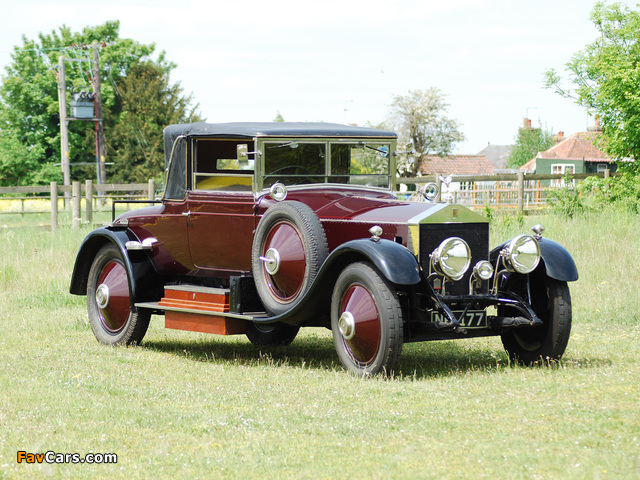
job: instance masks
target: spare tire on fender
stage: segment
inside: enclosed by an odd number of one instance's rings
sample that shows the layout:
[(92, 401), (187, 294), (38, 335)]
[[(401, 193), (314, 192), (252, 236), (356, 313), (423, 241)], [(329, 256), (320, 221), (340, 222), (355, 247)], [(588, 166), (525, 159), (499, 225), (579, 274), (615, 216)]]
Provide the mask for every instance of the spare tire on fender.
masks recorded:
[(318, 217), (310, 207), (297, 201), (284, 201), (274, 205), (267, 210), (258, 224), (254, 238), (252, 252), (252, 265), (255, 284), (259, 295), (268, 313), (276, 315), (286, 312), (296, 304), (309, 288), (328, 254), (328, 245), (323, 227)]

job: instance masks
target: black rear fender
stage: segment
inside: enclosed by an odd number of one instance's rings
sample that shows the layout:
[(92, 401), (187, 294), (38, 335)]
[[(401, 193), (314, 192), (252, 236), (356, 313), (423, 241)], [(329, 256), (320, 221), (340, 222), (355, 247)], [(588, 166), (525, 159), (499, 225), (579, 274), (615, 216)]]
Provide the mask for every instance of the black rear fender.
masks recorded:
[(121, 252), (125, 267), (131, 279), (131, 297), (137, 301), (148, 300), (153, 300), (160, 297), (162, 293), (162, 286), (147, 253), (143, 251), (127, 251), (126, 242), (139, 240), (134, 233), (127, 229), (112, 230), (108, 228), (101, 228), (93, 231), (87, 235), (80, 247), (76, 259), (70, 285), (70, 293), (77, 295), (86, 295), (88, 276), (95, 257), (102, 247), (110, 243), (114, 244)]

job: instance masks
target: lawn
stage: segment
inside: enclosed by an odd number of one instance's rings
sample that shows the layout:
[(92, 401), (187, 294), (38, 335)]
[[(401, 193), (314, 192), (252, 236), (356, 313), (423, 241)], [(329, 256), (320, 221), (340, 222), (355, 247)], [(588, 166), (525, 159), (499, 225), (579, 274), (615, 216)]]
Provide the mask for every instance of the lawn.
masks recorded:
[[(525, 227), (509, 217), (497, 217), (492, 228), (492, 245), (541, 222), (547, 227), (545, 235), (564, 244), (575, 257), (582, 278), (572, 286), (574, 322), (566, 357), (557, 364), (532, 368), (510, 365), (499, 338), (405, 344), (399, 370), (393, 378), (356, 379), (344, 372), (333, 349), (330, 331), (305, 329), (291, 346), (260, 350), (243, 337), (221, 337), (163, 329), (162, 317), (154, 317), (148, 334), (140, 347), (110, 348), (97, 344), (87, 323), (85, 298), (68, 295), (68, 285), (77, 248), (88, 230), (74, 231), (61, 227), (55, 234), (38, 228), (0, 227), (0, 320), (4, 333), (0, 340), (0, 478), (325, 478), (384, 479), (388, 478), (631, 479), (640, 477), (640, 320), (640, 222), (637, 216), (611, 212), (570, 220), (555, 217), (525, 218)], [(30, 464), (16, 461), (18, 453), (117, 454), (117, 464)]]

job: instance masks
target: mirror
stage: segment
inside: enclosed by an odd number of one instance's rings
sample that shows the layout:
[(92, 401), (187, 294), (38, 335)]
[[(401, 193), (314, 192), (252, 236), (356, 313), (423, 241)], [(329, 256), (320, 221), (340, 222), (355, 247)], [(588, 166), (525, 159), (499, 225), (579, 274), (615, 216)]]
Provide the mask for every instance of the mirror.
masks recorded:
[(246, 144), (238, 144), (237, 147), (237, 158), (238, 162), (241, 167), (248, 166), (249, 162), (248, 153), (249, 155), (248, 149), (248, 145)]

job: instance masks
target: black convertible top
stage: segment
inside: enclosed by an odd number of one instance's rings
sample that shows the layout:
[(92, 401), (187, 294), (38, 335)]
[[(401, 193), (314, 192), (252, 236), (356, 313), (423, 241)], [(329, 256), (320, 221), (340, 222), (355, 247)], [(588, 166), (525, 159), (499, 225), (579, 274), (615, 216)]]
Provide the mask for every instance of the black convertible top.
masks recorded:
[(196, 123), (171, 125), (165, 128), (164, 134), (166, 143), (167, 137), (174, 139), (180, 135), (195, 136), (222, 136), (236, 138), (252, 138), (266, 136), (292, 137), (303, 136), (360, 137), (371, 137), (398, 138), (394, 132), (370, 128), (318, 122), (248, 122), (226, 123), (211, 123), (200, 122)]
[(167, 126), (164, 130), (165, 164), (167, 171), (171, 168), (174, 172), (168, 176), (165, 194), (166, 198), (179, 199), (184, 198), (186, 183), (186, 137), (220, 137), (230, 139), (243, 139), (252, 140), (258, 137), (284, 137), (293, 138), (297, 137), (320, 138), (374, 138), (392, 140), (398, 138), (394, 132), (363, 127), (317, 122), (245, 122), (233, 123), (211, 123), (200, 122), (187, 124), (178, 124)]

